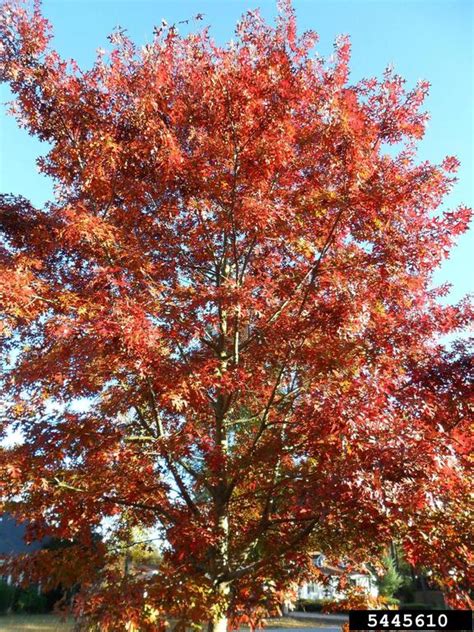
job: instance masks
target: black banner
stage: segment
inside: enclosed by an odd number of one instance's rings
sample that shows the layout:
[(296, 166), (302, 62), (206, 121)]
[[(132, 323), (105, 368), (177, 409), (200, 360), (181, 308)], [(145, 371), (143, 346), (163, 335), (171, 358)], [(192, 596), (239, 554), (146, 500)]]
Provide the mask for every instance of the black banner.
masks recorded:
[(351, 610), (349, 614), (349, 630), (373, 630), (377, 631), (390, 630), (408, 630), (441, 631), (445, 630), (463, 632), (472, 630), (472, 610), (435, 610), (431, 611), (425, 610)]

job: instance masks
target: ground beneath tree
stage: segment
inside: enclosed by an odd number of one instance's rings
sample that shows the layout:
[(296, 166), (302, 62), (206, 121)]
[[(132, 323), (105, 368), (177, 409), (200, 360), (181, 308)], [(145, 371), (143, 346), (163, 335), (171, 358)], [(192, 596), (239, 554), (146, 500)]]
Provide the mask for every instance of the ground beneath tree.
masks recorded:
[(62, 621), (57, 617), (53, 615), (9, 615), (7, 616), (0, 616), (0, 628), (1, 632), (68, 632), (72, 630), (72, 624), (67, 622)]
[[(70, 632), (73, 628), (72, 623), (64, 621), (53, 615), (10, 615), (8, 616), (0, 616), (0, 628), (1, 632)], [(323, 623), (308, 621), (299, 621), (289, 618), (279, 618), (266, 621), (265, 629), (269, 632), (288, 632), (289, 628), (293, 632), (308, 632), (311, 630), (319, 630), (324, 629), (324, 632), (340, 632), (341, 628), (338, 626), (328, 626)], [(248, 628), (243, 627), (241, 632), (247, 632)]]

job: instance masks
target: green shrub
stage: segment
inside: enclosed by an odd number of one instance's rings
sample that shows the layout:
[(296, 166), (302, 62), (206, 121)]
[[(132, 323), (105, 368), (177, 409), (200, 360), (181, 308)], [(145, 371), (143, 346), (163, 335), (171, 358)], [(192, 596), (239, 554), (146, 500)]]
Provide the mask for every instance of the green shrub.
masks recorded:
[(400, 604), (400, 600), (396, 598), (392, 597), (385, 597), (385, 600), (388, 605), (393, 606), (397, 606)]
[(0, 614), (4, 614), (8, 612), (13, 606), (15, 595), (16, 590), (14, 586), (9, 585), (6, 581), (0, 579)]
[(383, 563), (385, 567), (385, 572), (383, 576), (378, 579), (379, 592), (381, 596), (388, 597), (392, 597), (399, 589), (403, 584), (403, 579), (397, 570), (394, 560), (389, 556), (384, 558)]
[(57, 602), (64, 598), (66, 593), (60, 586), (56, 588), (51, 590), (45, 593), (44, 594), (46, 602), (46, 611), (51, 612), (54, 608)]
[(323, 608), (329, 600), (319, 599), (300, 599), (296, 604), (296, 609), (300, 611), (309, 612), (321, 612)]
[(17, 612), (37, 614), (43, 613), (47, 611), (47, 600), (45, 594), (39, 594), (36, 587), (32, 587), (21, 590), (16, 600), (15, 609)]
[(433, 606), (430, 604), (423, 603), (417, 602), (407, 602), (409, 603), (404, 603), (400, 604), (400, 609), (403, 610), (432, 610)]
[(410, 603), (414, 601), (415, 595), (415, 591), (413, 581), (405, 576), (403, 585), (399, 589), (396, 594), (400, 601)]

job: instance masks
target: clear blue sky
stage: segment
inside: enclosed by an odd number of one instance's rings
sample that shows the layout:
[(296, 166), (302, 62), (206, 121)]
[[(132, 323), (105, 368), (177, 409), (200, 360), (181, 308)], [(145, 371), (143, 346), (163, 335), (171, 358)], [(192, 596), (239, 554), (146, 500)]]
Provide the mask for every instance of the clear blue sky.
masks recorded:
[[(389, 62), (412, 85), (419, 79), (427, 79), (433, 85), (426, 105), (432, 116), (425, 137), (420, 147), (419, 158), (439, 162), (447, 154), (458, 156), (461, 162), (458, 183), (446, 202), (447, 208), (462, 204), (473, 206), (474, 144), (474, 0), (293, 0), (301, 30), (314, 29), (320, 34), (319, 53), (329, 54), (336, 34), (346, 33), (351, 36), (353, 50), (352, 65), (352, 80), (381, 74)], [(153, 26), (160, 23), (162, 18), (173, 24), (201, 12), (205, 15), (203, 24), (209, 24), (214, 38), (221, 44), (231, 38), (236, 21), (244, 11), (258, 7), (267, 19), (272, 19), (276, 12), (276, 0), (52, 0), (43, 0), (43, 11), (53, 24), (55, 34), (54, 45), (63, 56), (75, 58), (81, 65), (91, 66), (97, 47), (108, 48), (107, 35), (118, 25), (123, 26), (137, 43), (143, 44), (151, 40)], [(51, 195), (51, 184), (36, 172), (35, 158), (46, 150), (1, 112), (0, 117), (1, 191), (23, 194), (39, 205)], [(470, 229), (436, 277), (436, 283), (450, 281), (453, 285), (451, 299), (456, 300), (466, 293), (474, 291), (474, 229)], [(1, 101), (8, 99), (8, 92), (3, 88)]]

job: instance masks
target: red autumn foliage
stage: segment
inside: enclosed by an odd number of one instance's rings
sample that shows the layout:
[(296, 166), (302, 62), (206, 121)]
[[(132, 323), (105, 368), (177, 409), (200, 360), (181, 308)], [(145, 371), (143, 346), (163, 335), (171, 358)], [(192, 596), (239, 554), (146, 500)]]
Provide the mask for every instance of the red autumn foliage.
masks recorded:
[[(449, 157), (440, 165), (416, 161), (415, 148), (424, 131), (426, 82), (408, 91), (402, 78), (387, 69), (382, 78), (349, 83), (349, 41), (341, 37), (330, 61), (313, 55), (314, 33), (298, 37), (293, 9), (283, 1), (275, 28), (268, 25), (253, 11), (241, 20), (234, 43), (217, 47), (206, 30), (182, 37), (174, 27), (155, 29), (153, 42), (140, 49), (120, 30), (110, 37), (111, 50), (86, 71), (51, 50), (51, 31), (37, 4), (5, 2), (0, 24), (0, 73), (15, 95), (13, 111), (21, 127), (51, 145), (39, 168), (55, 181), (55, 199), (39, 210), (22, 197), (3, 196), (0, 207), (0, 293), (4, 317), (2, 344), (6, 358), (2, 380), (5, 408), (2, 427), (21, 429), (25, 441), (0, 451), (4, 506), (29, 522), (29, 537), (55, 536), (74, 545), (18, 561), (29, 579), (47, 576), (49, 583), (81, 584), (75, 612), (111, 631), (131, 623), (158, 630), (168, 616), (184, 624), (210, 619), (215, 628), (256, 620), (275, 609), (290, 585), (311, 574), (310, 549), (355, 562), (375, 560), (392, 540), (401, 541), (414, 564), (428, 564), (458, 604), (464, 600), (469, 582), (469, 523), (466, 512), (469, 445), (469, 356), (465, 342), (445, 350), (439, 337), (463, 329), (473, 314), (468, 303), (440, 306), (441, 290), (430, 289), (432, 276), (470, 220), (468, 208), (442, 213), (439, 206), (454, 181), (457, 160)], [(164, 545), (160, 573), (152, 577), (123, 573), (119, 543), (136, 527), (160, 530)], [(113, 535), (108, 546), (92, 545), (91, 534), (107, 516)], [(88, 398), (85, 411), (73, 406), (77, 398)]]

